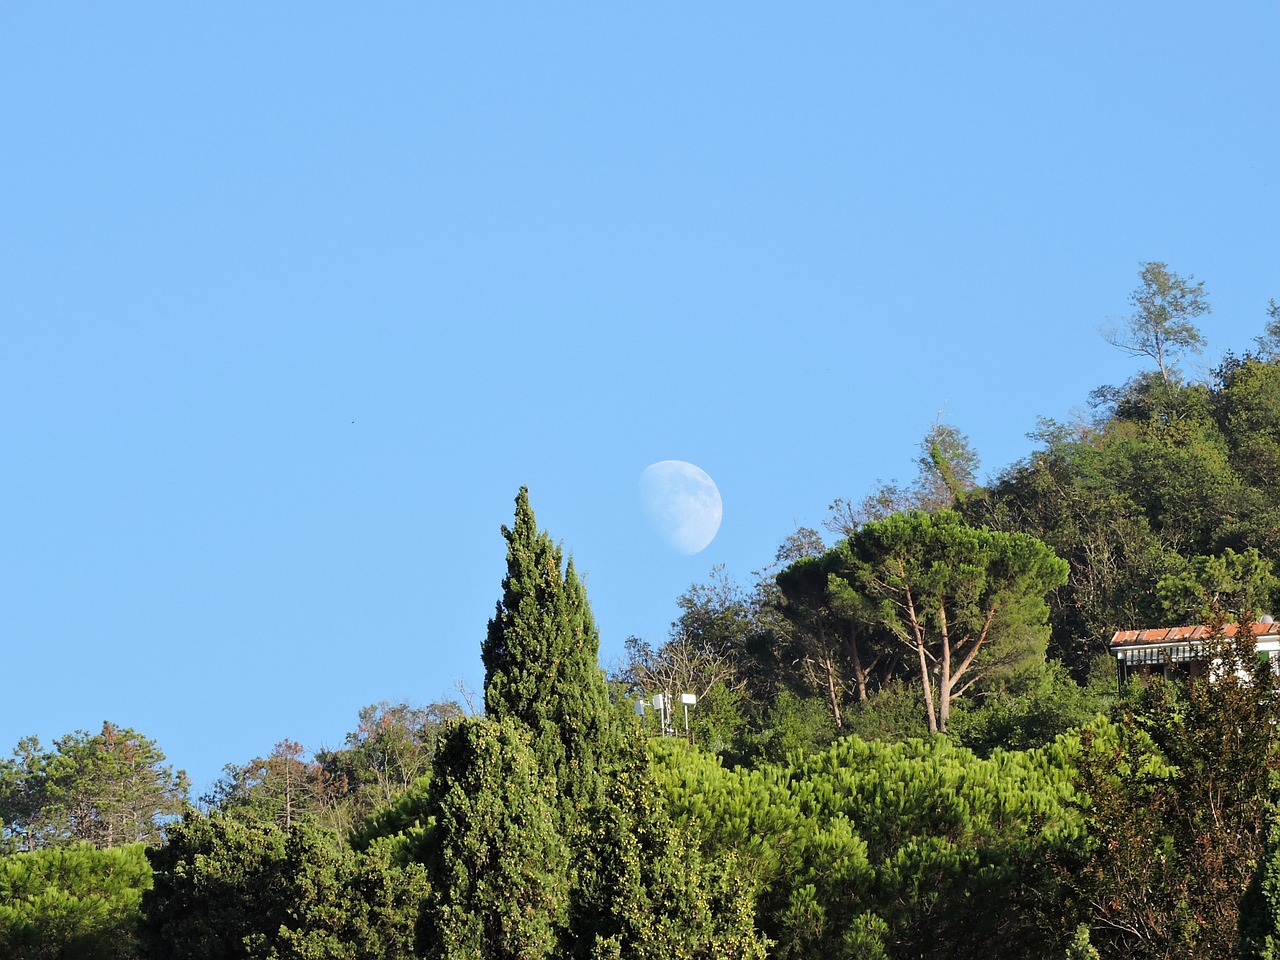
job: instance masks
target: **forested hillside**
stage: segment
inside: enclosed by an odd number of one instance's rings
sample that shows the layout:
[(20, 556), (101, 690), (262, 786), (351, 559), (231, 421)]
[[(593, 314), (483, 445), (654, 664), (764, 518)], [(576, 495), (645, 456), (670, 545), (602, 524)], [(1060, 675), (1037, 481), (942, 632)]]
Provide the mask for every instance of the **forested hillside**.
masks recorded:
[[(1185, 374), (1187, 358), (1206, 345), (1196, 321), (1209, 310), (1204, 286), (1155, 262), (1143, 266), (1128, 322), (1106, 338), (1139, 360), (1132, 380), (1094, 391), (1087, 416), (1041, 423), (1030, 454), (981, 485), (977, 453), (957, 426), (936, 422), (921, 441), (916, 477), (834, 500), (825, 534), (801, 528), (779, 546), (773, 564), (743, 584), (720, 569), (685, 592), (667, 638), (630, 638), (625, 660), (606, 676), (588, 598), (573, 562), (536, 522), (526, 489), (518, 493), (495, 615), (477, 637), (486, 671), (482, 712), (457, 704), (378, 703), (363, 710), (341, 748), (313, 752), (286, 738), (267, 756), (230, 764), (209, 794), (196, 798), (153, 740), (112, 723), (44, 745), (28, 737), (0, 765), (0, 957), (439, 957), (1262, 958), (1280, 953), (1280, 825), (1276, 817), (1280, 680), (1244, 630), (1229, 642), (1222, 627), (1276, 611), (1280, 523), (1280, 307), (1270, 304), (1258, 339), (1199, 380)], [(1207, 624), (1206, 668), (1185, 679), (1120, 686), (1106, 643), (1117, 628)]]

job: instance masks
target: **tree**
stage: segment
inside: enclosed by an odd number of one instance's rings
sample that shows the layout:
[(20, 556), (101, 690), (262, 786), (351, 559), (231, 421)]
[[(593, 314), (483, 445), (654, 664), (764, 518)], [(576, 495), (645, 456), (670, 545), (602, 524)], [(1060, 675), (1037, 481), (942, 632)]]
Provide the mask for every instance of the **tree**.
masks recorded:
[[(826, 701), (835, 728), (842, 728), (846, 681), (846, 662), (852, 663), (857, 677), (861, 681), (855, 647), (852, 658), (846, 644), (851, 640), (846, 620), (833, 610), (828, 588), (828, 572), (822, 558), (805, 557), (781, 570), (776, 577), (779, 594), (779, 605), (788, 628), (782, 636), (793, 664), (802, 666), (800, 672), (808, 692), (820, 695)], [(865, 697), (865, 683), (859, 682), (859, 695)]]
[(138, 955), (136, 928), (143, 891), (151, 886), (151, 870), (140, 844), (100, 851), (86, 843), (0, 857), (0, 955), (9, 960), (130, 960)]
[(1261, 612), (1270, 610), (1272, 600), (1280, 583), (1272, 572), (1272, 564), (1252, 548), (1240, 554), (1229, 548), (1218, 556), (1199, 556), (1183, 562), (1180, 572), (1163, 577), (1156, 587), (1170, 622), (1203, 624), (1222, 614), (1235, 619), (1250, 619)]
[(270, 822), (191, 812), (172, 828), (168, 845), (148, 852), (154, 872), (154, 886), (143, 897), (141, 935), (149, 957), (266, 960), (380, 960), (411, 955), (420, 903), (428, 890), (421, 865), (393, 863), (384, 845), (359, 853), (337, 849), (330, 836), (302, 823), (287, 831)]
[(858, 502), (838, 498), (829, 506), (830, 516), (824, 524), (830, 531), (850, 537), (865, 523), (883, 520), (896, 513), (916, 510), (933, 512), (954, 507), (977, 489), (977, 474), (980, 460), (969, 439), (960, 429), (937, 420), (918, 444), (919, 453), (915, 460), (917, 474), (912, 483), (904, 487), (895, 481), (879, 482), (876, 489)]
[(1273, 820), (1264, 854), (1258, 864), (1247, 891), (1241, 902), (1241, 957), (1247, 960), (1280, 960), (1280, 824)]
[(485, 716), (499, 722), (512, 721), (528, 731), (535, 757), (561, 787), (564, 817), (575, 817), (598, 802), (602, 770), (620, 747), (620, 735), (598, 659), (599, 635), (571, 558), (563, 571), (561, 551), (538, 527), (524, 487), (517, 496), (514, 525), (501, 528), (507, 543), (507, 572), (502, 582), (503, 592), (480, 652), (485, 668)]
[(809, 692), (819, 693), (827, 702), (836, 728), (843, 728), (845, 689), (851, 682), (857, 702), (865, 705), (874, 684), (889, 679), (897, 663), (896, 650), (884, 645), (873, 604), (866, 603), (847, 581), (853, 562), (848, 541), (844, 541), (819, 557), (803, 557), (779, 572), (776, 578), (779, 594), (778, 602), (787, 626), (781, 638), (793, 663), (801, 665)]
[(325, 807), (340, 799), (346, 789), (345, 781), (334, 779), (317, 761), (307, 758), (305, 748), (299, 743), (286, 738), (276, 744), (266, 757), (258, 757), (242, 765), (227, 765), (222, 776), (202, 799), (206, 805), (230, 815), (274, 823), (285, 830), (300, 822), (317, 819)]
[(1066, 802), (1072, 795), (1069, 772), (1036, 754), (1008, 752), (984, 761), (940, 738), (891, 743), (844, 737), (825, 750), (775, 766), (726, 770), (717, 759), (672, 742), (653, 744), (660, 780), (675, 818), (695, 831), (706, 856), (733, 854), (756, 889), (760, 926), (774, 943), (773, 957), (914, 958), (1045, 957), (1064, 947), (1079, 917), (1076, 905), (1059, 901), (1060, 885), (1050, 865), (1079, 852), (1085, 840), (1081, 815)]
[(1254, 339), (1263, 359), (1272, 362), (1280, 358), (1280, 306), (1275, 299), (1271, 299), (1268, 304), (1267, 313), (1269, 319), (1265, 327), (1264, 334)]
[(520, 960), (556, 956), (568, 923), (569, 851), (559, 831), (556, 810), (556, 782), (545, 777), (523, 730), (502, 721), (474, 718), (460, 722), (449, 730), (436, 761), (427, 799), (436, 825), (423, 851), (432, 890), (425, 903), (420, 940), (427, 955), (445, 960), (471, 959)]
[(9, 845), (31, 850), (45, 846), (85, 842), (104, 848), (141, 842), (154, 843), (161, 839), (165, 823), (187, 808), (188, 781), (185, 772), (172, 770), (156, 743), (133, 730), (105, 722), (99, 735), (80, 730), (57, 739), (51, 751), (44, 751), (36, 738), (25, 738), (14, 751), (14, 757), (0, 765), (0, 817)]
[(0, 761), (0, 852), (21, 849), (34, 852), (41, 844), (47, 804), (47, 781), (46, 770), (50, 756), (42, 747), (37, 737), (29, 736), (21, 739), (14, 749), (11, 758)]
[(708, 582), (692, 584), (677, 600), (681, 615), (671, 626), (669, 639), (656, 649), (640, 638), (632, 637), (625, 642), (627, 661), (616, 677), (632, 693), (646, 700), (658, 693), (674, 695), (693, 693), (698, 701), (690, 721), (694, 740), (717, 753), (727, 750), (743, 721), (747, 682), (743, 669), (747, 662), (744, 651), (758, 629), (750, 598), (725, 575), (723, 566), (715, 566)]
[(1140, 272), (1141, 286), (1129, 297), (1134, 310), (1123, 330), (1114, 329), (1104, 332), (1104, 340), (1134, 356), (1144, 356), (1155, 361), (1162, 381), (1168, 386), (1177, 377), (1177, 361), (1186, 352), (1201, 352), (1206, 341), (1192, 321), (1211, 310), (1204, 294), (1204, 282), (1192, 283), (1193, 275), (1184, 279), (1169, 271), (1165, 263), (1153, 261), (1143, 264)]
[(898, 515), (864, 526), (850, 542), (851, 569), (849, 580), (864, 601), (877, 609), (885, 627), (910, 650), (916, 663), (930, 731), (946, 732), (952, 701), (983, 680), (991, 680), (1042, 662), (1048, 637), (1046, 593), (1066, 582), (1069, 568), (1044, 543), (1024, 534), (1009, 534), (966, 526), (953, 510), (931, 515), (918, 512)]
[(377, 808), (389, 804), (429, 771), (437, 737), (446, 727), (463, 716), (461, 707), (455, 702), (436, 702), (423, 707), (382, 701), (359, 710), (357, 729), (346, 735), (343, 749), (318, 751), (315, 758), (331, 782), (345, 786), (345, 797), (351, 801), (353, 820), (367, 815)]
[(433, 764), (419, 852), (429, 865), (433, 891), (424, 911), (422, 946), (431, 957), (525, 956), (663, 958), (732, 955), (757, 958), (764, 954), (731, 867), (678, 856), (681, 838), (660, 809), (639, 736), (625, 731), (598, 664), (598, 637), (583, 588), (571, 560), (562, 570), (560, 550), (537, 527), (524, 487), (517, 496), (514, 526), (502, 529), (508, 545), (502, 597), (483, 644), (486, 719), (454, 725)]
[(154, 887), (143, 896), (143, 921), (140, 932), (151, 956), (211, 960), (252, 957), (249, 945), (266, 933), (273, 933), (286, 923), (288, 900), (281, 868), (287, 834), (272, 822), (232, 818), (215, 811), (209, 817), (192, 811), (170, 829), (167, 844), (150, 852)]

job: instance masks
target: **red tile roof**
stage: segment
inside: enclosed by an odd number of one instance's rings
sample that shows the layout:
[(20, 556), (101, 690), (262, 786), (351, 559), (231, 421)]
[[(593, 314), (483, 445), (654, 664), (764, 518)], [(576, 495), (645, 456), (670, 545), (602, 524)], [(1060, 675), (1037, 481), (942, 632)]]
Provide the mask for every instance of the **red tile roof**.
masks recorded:
[[(1139, 646), (1192, 641), (1207, 638), (1211, 632), (1209, 626), (1199, 625), (1164, 628), (1151, 628), (1135, 630), (1117, 631), (1111, 640), (1110, 647)], [(1280, 623), (1255, 623), (1251, 625), (1254, 637), (1271, 636), (1280, 636)], [(1223, 626), (1223, 635), (1228, 638), (1234, 637), (1239, 627), (1237, 623), (1228, 623)]]

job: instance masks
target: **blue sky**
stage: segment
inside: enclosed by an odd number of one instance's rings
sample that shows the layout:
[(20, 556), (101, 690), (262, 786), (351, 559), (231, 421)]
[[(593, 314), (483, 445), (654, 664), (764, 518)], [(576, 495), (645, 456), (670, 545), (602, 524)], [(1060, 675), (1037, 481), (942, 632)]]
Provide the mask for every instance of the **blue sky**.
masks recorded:
[[(1262, 331), (1268, 297), (1279, 297), (1280, 8), (1273, 4), (652, 4), (213, 4), (9, 4), (0, 9), (0, 401), (0, 652), (0, 751), (30, 732), (49, 738), (110, 719), (151, 736), (200, 786), (284, 738), (337, 746), (363, 704), (386, 698), (426, 703), (483, 680), (478, 651), (504, 569), (500, 532), (524, 483), (540, 520), (584, 570), (609, 663), (630, 633), (661, 641), (681, 591), (719, 564), (744, 581), (797, 525), (820, 526), (829, 501), (911, 473), (915, 445), (938, 415), (970, 435), (991, 475), (1027, 453), (1037, 415), (1068, 417), (1092, 389), (1140, 369), (1098, 337), (1099, 326), (1123, 316), (1142, 261), (1160, 260), (1207, 283), (1207, 364)], [(716, 479), (725, 503), (720, 536), (697, 556), (674, 554), (646, 527), (635, 484), (647, 464), (688, 459)]]

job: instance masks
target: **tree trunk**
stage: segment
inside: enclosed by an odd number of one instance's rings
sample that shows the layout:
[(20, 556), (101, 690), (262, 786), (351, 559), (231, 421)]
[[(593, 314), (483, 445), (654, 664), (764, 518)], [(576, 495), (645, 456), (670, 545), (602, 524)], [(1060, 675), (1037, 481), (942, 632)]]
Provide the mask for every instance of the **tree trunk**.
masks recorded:
[(826, 672), (831, 706), (836, 727), (842, 728), (842, 719), (835, 681), (835, 673), (834, 666), (831, 656), (826, 656), (823, 661)]
[[(935, 710), (932, 688), (930, 681), (923, 630), (918, 620), (911, 590), (905, 590), (906, 606), (918, 656), (923, 693), (927, 710), (928, 729), (931, 734), (939, 732), (937, 717)], [(905, 566), (899, 561), (902, 576), (905, 580)]]
[(845, 641), (852, 663), (858, 703), (865, 703), (867, 699), (867, 673), (862, 664), (857, 642), (856, 631), (851, 630), (846, 637)]
[(951, 670), (951, 647), (945, 602), (939, 602), (939, 624), (941, 636), (941, 671), (938, 692), (940, 721), (939, 726), (941, 732), (946, 733), (949, 718), (952, 683)]

